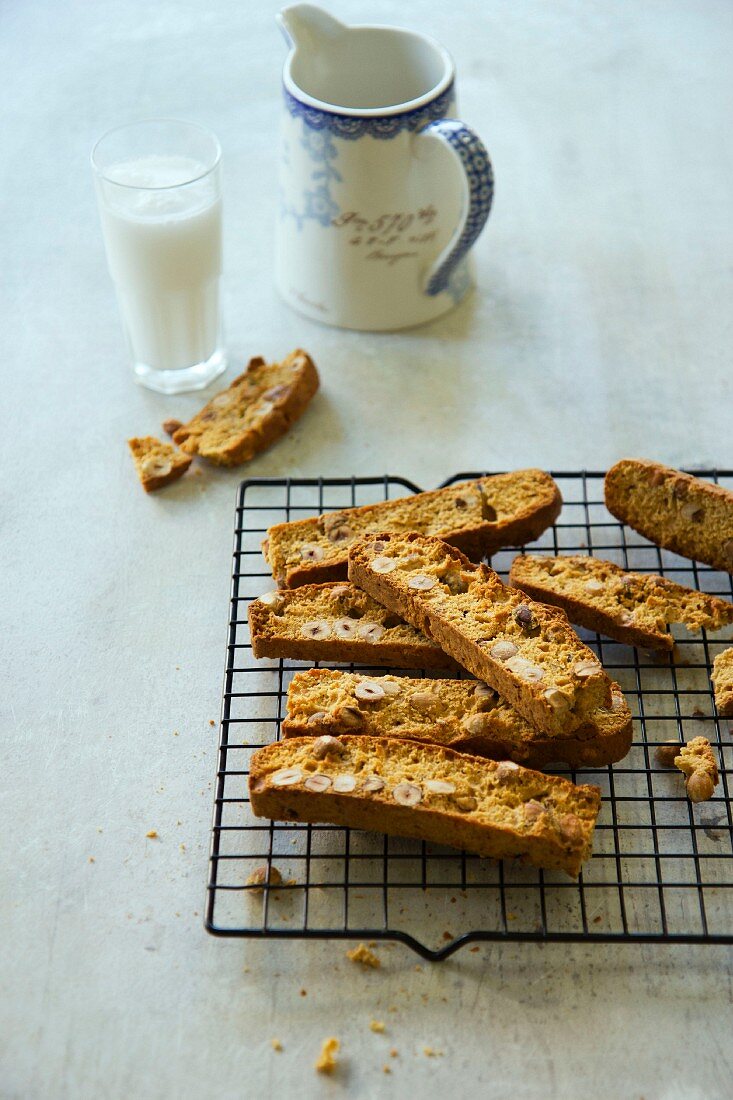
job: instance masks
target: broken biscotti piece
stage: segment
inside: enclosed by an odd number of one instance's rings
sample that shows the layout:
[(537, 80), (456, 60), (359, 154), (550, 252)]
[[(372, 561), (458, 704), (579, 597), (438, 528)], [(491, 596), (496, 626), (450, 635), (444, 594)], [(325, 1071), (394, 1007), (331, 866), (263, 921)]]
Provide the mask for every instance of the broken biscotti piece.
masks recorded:
[(349, 546), (370, 532), (386, 530), (438, 535), (476, 560), (506, 545), (522, 545), (538, 537), (558, 516), (562, 506), (562, 499), (556, 484), (549, 475), (538, 469), (528, 469), (488, 477), (373, 505), (348, 509), (270, 527), (263, 545), (263, 552), (279, 587), (294, 587), (305, 583), (346, 579)]
[(682, 747), (674, 760), (674, 765), (685, 774), (685, 785), (688, 796), (692, 802), (708, 801), (712, 796), (719, 777), (717, 765), (710, 742), (705, 737), (696, 737)]
[(128, 443), (142, 485), (146, 492), (152, 492), (180, 478), (191, 465), (192, 457), (183, 454), (173, 446), (154, 437), (129, 438)]
[(389, 667), (454, 669), (455, 663), (439, 647), (355, 586), (346, 582), (333, 582), (319, 585), (305, 585), (298, 588), (268, 592), (250, 604), (248, 610), (253, 656), (258, 657), (281, 657), (313, 661), (355, 662)]
[(425, 536), (380, 534), (350, 549), (349, 578), (379, 601), (436, 641), (445, 651), (477, 677), (485, 681), (537, 729), (553, 736), (565, 736), (588, 720), (595, 709), (611, 706), (611, 682), (593, 651), (582, 643), (563, 615), (503, 584), (496, 573), (484, 565), (474, 566), (462, 553), (439, 539)]
[(280, 729), (285, 737), (332, 735), (356, 733), (420, 741), (498, 760), (509, 759), (535, 769), (557, 762), (576, 767), (605, 765), (622, 759), (631, 748), (633, 719), (619, 687), (613, 684), (611, 708), (597, 710), (583, 726), (567, 737), (547, 737), (536, 730), (482, 681), (446, 679), (416, 679), (388, 675), (375, 677), (327, 669), (312, 669), (295, 675), (288, 688), (287, 715)]
[(249, 783), (252, 810), (256, 816), (289, 821), (325, 822), (449, 845), (495, 859), (519, 857), (539, 867), (562, 870), (575, 878), (591, 851), (591, 838), (601, 804), (598, 786), (577, 786), (564, 779), (525, 769), (510, 761), (498, 763), (433, 745), (356, 735), (340, 738), (293, 738), (271, 744), (253, 753)]
[(624, 459), (614, 465), (605, 476), (605, 500), (608, 510), (616, 517), (658, 545), (686, 557), (700, 561), (727, 572), (733, 572), (733, 492), (713, 484), (650, 461), (638, 459)]
[(173, 438), (185, 453), (199, 455), (217, 465), (234, 466), (246, 462), (280, 438), (303, 413), (318, 388), (319, 378), (314, 364), (305, 352), (298, 349), (279, 363), (267, 363), (261, 358), (253, 358), (244, 373), (234, 380), (229, 387), (212, 398), (192, 420), (174, 431)]
[(533, 598), (562, 608), (572, 622), (630, 645), (669, 651), (673, 649), (674, 639), (667, 628), (668, 623), (683, 623), (692, 631), (704, 629), (716, 630), (733, 622), (733, 604), (719, 598), (679, 585), (660, 576), (630, 572), (613, 563), (586, 556), (546, 557), (528, 555), (515, 558), (510, 571), (510, 582)]
[(713, 666), (713, 672), (711, 678), (714, 688), (715, 704), (720, 715), (729, 716), (733, 715), (733, 648), (727, 648), (715, 656)]

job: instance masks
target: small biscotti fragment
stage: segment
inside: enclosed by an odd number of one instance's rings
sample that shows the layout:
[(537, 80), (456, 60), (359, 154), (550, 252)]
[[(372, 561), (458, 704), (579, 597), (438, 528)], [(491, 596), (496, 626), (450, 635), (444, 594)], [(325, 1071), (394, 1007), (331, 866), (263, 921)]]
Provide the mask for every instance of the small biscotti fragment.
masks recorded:
[(719, 486), (651, 461), (639, 459), (624, 459), (614, 465), (605, 476), (605, 500), (608, 510), (616, 517), (658, 545), (686, 557), (706, 563), (718, 569), (733, 573), (733, 492)]
[(296, 674), (288, 687), (287, 714), (280, 730), (285, 737), (299, 736), (334, 737), (357, 732), (369, 735), (416, 740), (498, 760), (509, 759), (535, 769), (551, 763), (566, 763), (573, 767), (600, 766), (621, 760), (628, 752), (632, 741), (632, 718), (620, 688), (614, 684), (611, 708), (599, 708), (584, 725), (567, 737), (548, 737), (535, 729), (484, 682), (474, 680), (418, 679), (394, 676), (376, 676), (325, 669), (312, 669)]
[(253, 358), (244, 373), (234, 380), (229, 387), (212, 398), (192, 420), (174, 431), (173, 440), (188, 454), (197, 454), (216, 465), (233, 466), (246, 462), (280, 438), (303, 413), (318, 388), (319, 379), (316, 367), (306, 352), (298, 349), (278, 363), (267, 363), (261, 358)]
[(713, 666), (713, 672), (711, 678), (714, 688), (715, 704), (720, 715), (729, 716), (733, 715), (733, 647), (724, 650), (715, 656)]
[(142, 485), (146, 492), (152, 492), (180, 478), (191, 465), (192, 457), (183, 454), (172, 445), (152, 437), (129, 438), (128, 443)]
[(248, 611), (253, 655), (257, 658), (268, 657), (347, 663), (353, 662), (407, 668), (455, 668), (455, 663), (437, 645), (349, 582), (332, 582), (268, 592), (250, 604)]
[(548, 474), (538, 469), (527, 469), (488, 477), (373, 505), (346, 509), (271, 527), (263, 544), (263, 552), (279, 587), (294, 587), (305, 583), (346, 579), (349, 546), (368, 533), (386, 530), (438, 535), (476, 560), (506, 545), (522, 545), (538, 537), (557, 518), (562, 506), (562, 498), (556, 484)]
[(429, 536), (384, 534), (371, 537), (350, 549), (349, 579), (435, 641), (451, 656), (476, 676), (489, 684), (537, 729), (553, 736), (565, 736), (587, 721), (594, 710), (611, 705), (611, 682), (593, 651), (580, 640), (563, 615), (504, 584), (496, 573), (484, 565), (474, 566), (464, 555), (441, 540)]
[(519, 857), (539, 867), (562, 870), (575, 878), (591, 852), (592, 835), (600, 807), (600, 790), (594, 786), (577, 786), (562, 778), (526, 769), (510, 761), (494, 762), (433, 745), (357, 735), (339, 738), (340, 749), (324, 756), (317, 751), (318, 738), (293, 738), (271, 744), (253, 753), (248, 790), (254, 815), (279, 820), (329, 823), (444, 844), (496, 859)]
[(674, 639), (667, 628), (667, 623), (684, 623), (691, 631), (716, 630), (733, 622), (733, 604), (721, 599), (675, 583), (658, 575), (630, 572), (611, 562), (587, 556), (545, 557), (526, 555), (515, 558), (510, 570), (510, 582), (533, 598), (562, 608), (572, 622), (631, 645), (668, 651), (674, 647)]
[(685, 774), (685, 785), (688, 796), (692, 802), (708, 801), (712, 796), (719, 777), (717, 765), (710, 742), (705, 737), (696, 737), (682, 747), (679, 754), (674, 758), (674, 765)]
[(330, 1075), (334, 1072), (338, 1064), (336, 1056), (340, 1048), (340, 1041), (334, 1037), (329, 1037), (323, 1041), (320, 1054), (315, 1064), (316, 1071), (322, 1073)]

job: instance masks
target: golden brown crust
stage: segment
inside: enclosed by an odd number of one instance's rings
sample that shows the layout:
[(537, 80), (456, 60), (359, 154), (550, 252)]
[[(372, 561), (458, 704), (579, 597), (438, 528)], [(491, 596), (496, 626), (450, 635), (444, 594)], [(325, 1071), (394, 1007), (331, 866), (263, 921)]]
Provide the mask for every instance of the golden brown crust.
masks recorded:
[(300, 660), (381, 665), (386, 667), (448, 669), (457, 667), (455, 662), (434, 643), (348, 582), (335, 582), (319, 585), (309, 585), (267, 593), (250, 604), (248, 610), (252, 651), (255, 658), (288, 658)]
[(426, 536), (381, 534), (363, 541), (350, 550), (349, 573), (352, 581), (431, 638), (466, 669), (490, 685), (535, 727), (552, 736), (563, 736), (578, 728), (596, 708), (611, 705), (611, 683), (595, 654), (578, 637), (562, 615), (503, 584), (496, 573), (484, 565), (474, 566), (458, 551), (439, 539)]
[(713, 672), (711, 678), (714, 688), (715, 703), (719, 714), (726, 716), (733, 716), (733, 647), (729, 647), (718, 654), (714, 657)]
[(518, 857), (539, 867), (562, 870), (575, 878), (591, 851), (592, 834), (600, 807), (600, 790), (594, 786), (576, 786), (566, 780), (527, 769), (507, 761), (497, 763), (432, 745), (362, 736), (339, 737), (336, 746), (323, 746), (321, 739), (294, 738), (268, 745), (252, 755), (249, 789), (253, 814), (277, 820), (324, 822), (445, 844), (496, 859)]
[(281, 437), (304, 412), (318, 388), (319, 380), (315, 365), (305, 351), (297, 349), (280, 362), (269, 364), (259, 357), (252, 359), (244, 373), (235, 379), (227, 389), (214, 396), (192, 420), (175, 431), (172, 438), (186, 453), (199, 455), (216, 465), (233, 466), (247, 462)]
[(540, 768), (552, 763), (564, 763), (574, 767), (598, 767), (621, 760), (630, 750), (633, 729), (631, 715), (619, 686), (614, 684), (611, 708), (599, 710), (572, 735), (565, 737), (547, 737), (535, 729), (483, 682), (471, 680), (416, 679), (396, 676), (376, 676), (325, 669), (313, 669), (295, 674), (288, 689), (287, 715), (281, 727), (283, 737), (335, 735), (354, 733), (417, 740), (497, 760), (509, 759), (531, 768)]
[(656, 575), (631, 572), (611, 562), (586, 556), (545, 557), (526, 555), (515, 558), (510, 571), (510, 582), (533, 598), (563, 608), (571, 622), (599, 632), (626, 644), (666, 651), (672, 651), (674, 639), (667, 628), (667, 623), (683, 622), (690, 630), (717, 630), (733, 622), (733, 604), (719, 598), (688, 588)]
[(146, 492), (153, 492), (179, 479), (188, 470), (193, 458), (183, 454), (173, 446), (154, 437), (135, 437), (128, 440), (128, 445), (132, 454), (135, 466), (142, 485)]
[(263, 552), (278, 586), (287, 587), (347, 579), (348, 547), (368, 532), (386, 529), (436, 534), (475, 560), (508, 545), (522, 545), (538, 537), (559, 515), (562, 505), (559, 489), (550, 476), (541, 470), (527, 469), (483, 478), (387, 502), (347, 509), (271, 527), (263, 544)]
[(683, 556), (703, 562), (723, 571), (733, 572), (733, 492), (666, 466), (643, 459), (622, 459), (609, 470), (605, 478), (605, 500), (608, 510), (616, 517), (658, 545)]

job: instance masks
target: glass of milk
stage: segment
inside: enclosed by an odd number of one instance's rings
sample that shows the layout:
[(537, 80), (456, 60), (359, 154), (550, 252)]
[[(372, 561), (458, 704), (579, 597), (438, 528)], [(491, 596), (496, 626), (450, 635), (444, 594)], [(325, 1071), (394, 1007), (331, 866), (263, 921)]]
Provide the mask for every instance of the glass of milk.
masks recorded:
[(214, 135), (198, 125), (174, 120), (148, 120), (115, 128), (100, 139), (91, 155), (109, 269), (114, 283), (135, 377), (142, 384), (161, 393), (171, 394), (204, 388), (226, 368), (220, 316), (220, 281), (222, 262), (220, 144)]

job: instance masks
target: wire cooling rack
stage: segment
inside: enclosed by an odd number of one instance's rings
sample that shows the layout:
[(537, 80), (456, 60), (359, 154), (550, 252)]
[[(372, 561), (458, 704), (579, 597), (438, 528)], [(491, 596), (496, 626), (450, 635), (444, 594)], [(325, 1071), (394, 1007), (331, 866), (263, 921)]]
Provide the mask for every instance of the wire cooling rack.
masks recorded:
[[(323, 479), (252, 479), (242, 482), (237, 499), (230, 615), (205, 925), (209, 932), (220, 936), (401, 940), (427, 959), (440, 960), (472, 941), (733, 943), (733, 821), (730, 798), (733, 743), (727, 722), (717, 715), (709, 679), (713, 657), (731, 641), (678, 634), (675, 656), (654, 656), (583, 630), (579, 631), (626, 693), (634, 718), (634, 744), (628, 756), (616, 765), (579, 771), (558, 768), (556, 773), (601, 786), (603, 800), (591, 857), (577, 883), (558, 873), (483, 859), (440, 846), (324, 825), (272, 822), (253, 817), (246, 791), (251, 752), (279, 737), (290, 677), (310, 664), (294, 661), (254, 661), (249, 642), (247, 604), (273, 585), (259, 547), (268, 525), (421, 491), (402, 477)], [(656, 573), (729, 599), (733, 598), (733, 578), (660, 549), (614, 520), (603, 505), (602, 472), (556, 472), (565, 503), (559, 521), (527, 549), (534, 553), (588, 553), (612, 560), (629, 569)], [(681, 773), (657, 766), (653, 748), (673, 738), (683, 742), (702, 734), (712, 742), (722, 773), (713, 800), (695, 806), (686, 799)], [(280, 870), (284, 884), (258, 890), (246, 882), (252, 871), (263, 866)], [(516, 548), (494, 554), (491, 564), (505, 578)], [(733, 471), (696, 471), (701, 475), (733, 489)], [(468, 472), (449, 479), (445, 485), (483, 475)], [(373, 671), (377, 666), (342, 666)]]

